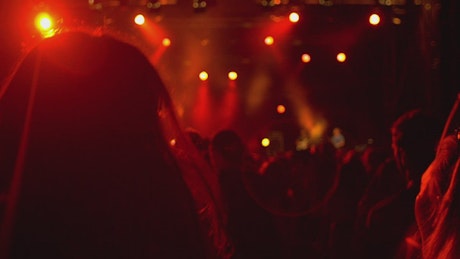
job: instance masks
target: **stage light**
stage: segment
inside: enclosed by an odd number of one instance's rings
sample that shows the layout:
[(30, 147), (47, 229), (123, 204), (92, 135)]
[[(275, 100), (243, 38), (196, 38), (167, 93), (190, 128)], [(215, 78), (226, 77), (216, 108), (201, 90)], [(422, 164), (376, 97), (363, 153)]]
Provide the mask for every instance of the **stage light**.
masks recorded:
[(375, 26), (379, 24), (380, 22), (380, 17), (379, 15), (374, 13), (375, 14), (370, 15), (369, 18), (369, 22), (370, 24)]
[(347, 58), (345, 53), (341, 52), (342, 53), (338, 53), (336, 57), (337, 61), (342, 63), (345, 62), (346, 58)]
[(290, 22), (295, 23), (297, 23), (299, 21), (300, 17), (298, 13), (296, 12), (291, 12), (289, 16), (289, 18)]
[(238, 74), (236, 72), (232, 71), (228, 73), (228, 78), (231, 80), (236, 80), (238, 76)]
[(170, 46), (171, 44), (171, 40), (168, 38), (164, 38), (162, 41), (162, 45), (166, 47)]
[(161, 1), (159, 0), (155, 0), (157, 1), (149, 1), (146, 3), (146, 7), (149, 9), (155, 11), (153, 10), (158, 10), (161, 6)]
[(266, 7), (273, 7), (281, 4), (281, 0), (261, 0), (260, 3), (261, 6)]
[(126, 1), (120, 0), (106, 1), (108, 0), (88, 0), (88, 5), (90, 9), (95, 10), (102, 10), (103, 8), (110, 7), (116, 7), (127, 4)]
[(193, 7), (195, 11), (204, 11), (206, 9), (207, 5), (207, 1), (205, 0), (193, 0), (192, 4), (192, 8)]
[(208, 78), (208, 73), (206, 71), (202, 71), (201, 73), (200, 71), (199, 77), (201, 81), (206, 81)]
[(138, 25), (143, 25), (145, 23), (145, 19), (144, 15), (140, 14), (137, 14), (134, 19), (134, 22)]
[(35, 25), (38, 31), (41, 33), (42, 37), (46, 38), (51, 37), (55, 35), (57, 30), (55, 27), (55, 23), (53, 19), (49, 14), (45, 12), (40, 12), (42, 13), (37, 14), (35, 18)]
[(261, 145), (264, 147), (268, 147), (270, 144), (270, 139), (268, 138), (263, 138), (261, 141)]
[(274, 44), (274, 38), (271, 36), (267, 36), (266, 38), (265, 36), (264, 43), (269, 46)]
[(286, 111), (286, 107), (284, 105), (280, 104), (279, 106), (278, 104), (276, 109), (278, 114), (284, 114)]
[(309, 63), (311, 60), (311, 56), (308, 54), (304, 53), (303, 55), (302, 53), (301, 59), (303, 63)]

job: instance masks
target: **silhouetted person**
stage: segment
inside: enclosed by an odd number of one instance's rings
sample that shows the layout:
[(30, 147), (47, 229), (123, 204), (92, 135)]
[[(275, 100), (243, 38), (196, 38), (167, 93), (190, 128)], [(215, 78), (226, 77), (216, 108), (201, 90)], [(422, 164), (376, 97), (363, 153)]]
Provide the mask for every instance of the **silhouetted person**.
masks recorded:
[(212, 137), (210, 144), (210, 155), (211, 161), (217, 173), (228, 215), (228, 233), (234, 245), (235, 251), (235, 258), (281, 258), (278, 235), (272, 221), (272, 216), (258, 204), (252, 196), (251, 190), (256, 182), (257, 175), (252, 165), (253, 162), (248, 155), (245, 144), (239, 135), (233, 130), (221, 130)]
[(418, 239), (421, 249), (421, 259), (435, 258), (452, 259), (460, 257), (460, 228), (459, 224), (460, 220), (459, 206), (460, 202), (459, 191), (459, 177), (460, 163), (459, 154), (460, 133), (458, 113), (458, 98), (453, 106), (444, 126), (444, 131), (436, 151), (435, 158), (423, 174), (419, 193), (418, 193), (415, 205), (415, 213), (418, 229)]
[(264, 162), (259, 170), (263, 184), (259, 187), (258, 194), (262, 204), (275, 215), (278, 230), (282, 238), (283, 250), (283, 258), (324, 258), (330, 250), (327, 246), (329, 223), (323, 212), (326, 196), (333, 183), (336, 167), (334, 150), (322, 145), (316, 145), (308, 150), (282, 153), (270, 158)]
[(336, 177), (336, 180), (326, 201), (326, 215), (330, 222), (329, 251), (329, 258), (352, 258), (352, 241), (354, 237), (354, 225), (359, 201), (362, 196), (368, 181), (367, 172), (360, 158), (360, 153), (354, 150), (349, 150), (344, 156), (337, 169), (338, 173)]
[(416, 233), (417, 227), (414, 214), (415, 198), (418, 193), (420, 188), (421, 176), (434, 158), (436, 149), (442, 130), (440, 123), (434, 116), (419, 109), (415, 109), (404, 113), (391, 126), (393, 158), (400, 176), (395, 175), (394, 181), (398, 180), (402, 182), (400, 190), (386, 197), (372, 206), (369, 210), (365, 224), (366, 224), (367, 232), (363, 240), (365, 245), (363, 258), (404, 258), (416, 256), (417, 248), (413, 243), (407, 241)]
[[(187, 148), (187, 138), (176, 120), (169, 95), (158, 74), (146, 58), (137, 48), (107, 36), (96, 37), (82, 32), (69, 32), (44, 40), (25, 57), (0, 93), (0, 172), (11, 177), (0, 234), (0, 258), (228, 258), (228, 244), (222, 225), (217, 196), (210, 192), (213, 182), (199, 155)], [(172, 139), (180, 140), (176, 146), (170, 145)]]
[(460, 252), (458, 248), (460, 245), (459, 237), (460, 231), (459, 197), (459, 161), (458, 157), (459, 153), (459, 139), (457, 133), (446, 135), (441, 141), (435, 158), (423, 175), (420, 192), (417, 197), (415, 209), (422, 253), (422, 258), (426, 259), (431, 258), (444, 258), (448, 259), (459, 258)]

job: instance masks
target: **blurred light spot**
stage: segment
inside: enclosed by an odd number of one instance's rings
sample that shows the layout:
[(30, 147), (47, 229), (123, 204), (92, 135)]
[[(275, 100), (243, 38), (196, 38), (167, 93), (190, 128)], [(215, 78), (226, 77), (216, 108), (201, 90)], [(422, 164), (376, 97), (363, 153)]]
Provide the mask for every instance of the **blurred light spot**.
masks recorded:
[(338, 53), (336, 57), (337, 61), (340, 62), (345, 62), (346, 58), (347, 58), (345, 54), (346, 53), (340, 52), (342, 53)]
[(201, 73), (200, 71), (199, 77), (201, 81), (206, 81), (208, 78), (208, 73), (206, 71), (202, 71)]
[(270, 144), (270, 140), (267, 138), (263, 138), (261, 141), (261, 145), (264, 147), (268, 147)]
[(301, 59), (303, 63), (309, 63), (311, 61), (311, 57), (310, 55), (305, 53), (306, 54), (302, 54)]
[(300, 17), (298, 13), (296, 12), (291, 12), (289, 16), (289, 18), (290, 22), (295, 23), (297, 23), (299, 21)]
[(276, 107), (277, 113), (282, 114), (286, 112), (286, 108), (285, 106), (280, 104), (281, 105), (277, 105), (277, 109)]
[(392, 20), (393, 24), (398, 25), (400, 25), (402, 21), (401, 20), (400, 18), (396, 17), (395, 16)]
[(176, 144), (176, 139), (171, 139), (170, 141), (170, 145), (173, 146), (177, 145)]
[(52, 17), (47, 13), (45, 12), (40, 12), (35, 18), (35, 25), (38, 30), (41, 34), (42, 36), (46, 38), (54, 36), (56, 32), (56, 29), (52, 26), (54, 26), (54, 22)]
[(164, 38), (162, 41), (162, 45), (166, 47), (170, 46), (171, 44), (171, 40), (168, 38)]
[(271, 36), (267, 36), (266, 38), (265, 36), (264, 43), (269, 46), (274, 44), (274, 38)]
[(380, 16), (377, 14), (373, 14), (369, 16), (369, 22), (370, 24), (375, 26), (379, 24), (380, 22)]
[(145, 22), (145, 17), (141, 14), (137, 14), (134, 19), (134, 22), (138, 25), (143, 25)]
[(228, 78), (231, 80), (236, 80), (238, 76), (238, 74), (236, 72), (232, 71), (228, 73)]
[(204, 11), (206, 9), (207, 5), (207, 1), (203, 0), (193, 0), (192, 4), (192, 8), (193, 7), (195, 11)]

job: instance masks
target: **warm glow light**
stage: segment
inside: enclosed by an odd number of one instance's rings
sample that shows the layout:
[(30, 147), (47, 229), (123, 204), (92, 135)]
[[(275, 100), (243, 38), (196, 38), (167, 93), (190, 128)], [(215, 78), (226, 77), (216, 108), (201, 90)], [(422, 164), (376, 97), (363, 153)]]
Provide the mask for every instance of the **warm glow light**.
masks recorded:
[(380, 16), (376, 14), (372, 14), (371, 16), (370, 14), (369, 21), (370, 24), (375, 26), (379, 24), (380, 22)]
[(285, 106), (280, 104), (280, 105), (277, 106), (277, 112), (280, 114), (282, 114), (286, 112), (286, 108)]
[(398, 25), (402, 24), (401, 23), (401, 19), (397, 17), (394, 17), (392, 20), (393, 24)]
[(341, 52), (342, 53), (338, 53), (336, 59), (337, 57), (337, 61), (340, 62), (345, 62), (346, 58), (346, 57), (345, 53)]
[(51, 28), (52, 24), (52, 22), (50, 18), (46, 17), (42, 17), (39, 21), (38, 23), (40, 28), (43, 30), (49, 30)]
[(274, 41), (274, 38), (271, 36), (267, 36), (264, 40), (265, 44), (268, 45), (273, 45)]
[(137, 25), (143, 25), (145, 22), (145, 17), (141, 14), (139, 14), (135, 16), (134, 21)]
[(290, 22), (295, 23), (297, 23), (298, 22), (300, 17), (298, 13), (295, 12), (291, 12), (289, 16), (289, 18)]
[(228, 78), (231, 80), (236, 80), (238, 76), (238, 74), (236, 72), (232, 71), (228, 73)]
[(310, 55), (305, 53), (306, 54), (302, 54), (301, 59), (303, 63), (309, 63), (311, 61), (311, 57)]
[(43, 12), (38, 14), (35, 18), (35, 25), (38, 30), (39, 30), (43, 37), (53, 37), (56, 31), (54, 27), (53, 29), (54, 23), (52, 17), (47, 13)]
[(171, 139), (170, 141), (170, 145), (173, 146), (177, 145), (176, 144), (176, 139)]
[(267, 138), (263, 138), (261, 141), (261, 145), (264, 147), (268, 147), (270, 144), (270, 140)]
[(208, 78), (208, 73), (206, 71), (202, 71), (201, 73), (200, 71), (199, 77), (201, 81), (206, 81)]
[(162, 41), (162, 45), (166, 47), (171, 45), (171, 40), (168, 38), (164, 38)]

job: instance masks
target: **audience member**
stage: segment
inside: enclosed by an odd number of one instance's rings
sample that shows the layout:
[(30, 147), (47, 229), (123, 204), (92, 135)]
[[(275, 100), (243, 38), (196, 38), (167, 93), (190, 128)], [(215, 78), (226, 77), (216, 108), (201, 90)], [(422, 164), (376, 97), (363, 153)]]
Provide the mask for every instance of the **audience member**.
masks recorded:
[(460, 219), (458, 209), (458, 177), (459, 163), (458, 154), (459, 150), (458, 145), (458, 133), (448, 135), (441, 140), (435, 158), (423, 175), (420, 191), (416, 200), (415, 212), (417, 221), (422, 253), (422, 258), (457, 258), (460, 256), (458, 234), (459, 236), (459, 228), (458, 223)]
[(338, 172), (333, 186), (330, 193), (327, 198), (325, 206), (325, 215), (329, 221), (329, 258), (352, 258), (352, 243), (354, 235), (354, 225), (359, 201), (362, 196), (368, 182), (368, 178), (366, 170), (360, 158), (361, 154), (355, 150), (349, 150), (344, 156), (342, 161), (339, 161)]
[(407, 258), (416, 257), (417, 249), (413, 242), (406, 242), (415, 233), (417, 228), (414, 214), (415, 198), (419, 191), (421, 178), (422, 175), (434, 158), (437, 144), (440, 137), (442, 128), (438, 120), (432, 115), (419, 109), (415, 109), (404, 113), (391, 126), (393, 158), (400, 176), (395, 175), (394, 181), (403, 181), (404, 185), (400, 190), (386, 197), (372, 206), (368, 213), (365, 224), (366, 228), (366, 233), (361, 240), (364, 244), (363, 253), (362, 258)]
[(280, 251), (280, 242), (270, 213), (261, 207), (253, 196), (252, 190), (258, 176), (252, 165), (252, 160), (247, 156), (248, 152), (244, 142), (238, 134), (232, 130), (227, 129), (217, 132), (212, 138), (210, 144), (210, 154), (211, 162), (217, 173), (228, 215), (228, 233), (234, 244), (235, 250), (235, 256), (232, 258), (282, 258)]
[(335, 155), (332, 145), (328, 148), (329, 142), (327, 146), (319, 145), (304, 151), (287, 152), (271, 158), (264, 163), (259, 170), (263, 180), (259, 191), (261, 203), (274, 214), (282, 241), (284, 258), (322, 258), (329, 253), (327, 245), (328, 231), (328, 222), (322, 213), (325, 197), (332, 185), (336, 170)]
[[(188, 149), (187, 138), (175, 119), (173, 107), (167, 91), (155, 69), (137, 48), (109, 36), (94, 36), (84, 32), (66, 32), (51, 38), (45, 39), (22, 59), (8, 83), (0, 90), (0, 172), (8, 176), (10, 183), (7, 194), (5, 212), (0, 230), (0, 258), (227, 258), (231, 255), (229, 243), (225, 236), (219, 203), (219, 195), (208, 191), (214, 188), (211, 173), (193, 149)], [(178, 145), (172, 146), (172, 139), (181, 140)]]
[(459, 156), (459, 149), (460, 131), (458, 125), (458, 98), (453, 106), (444, 126), (441, 140), (438, 146), (435, 158), (423, 175), (419, 194), (417, 196), (415, 207), (415, 211), (418, 228), (419, 239), (421, 246), (421, 258), (425, 259), (432, 258), (446, 258), (451, 259), (460, 257), (459, 242), (459, 233), (460, 229), (458, 223), (460, 219), (458, 209), (459, 198), (458, 195), (458, 172), (460, 163)]
[(360, 157), (363, 165), (365, 169), (369, 180), (373, 178), (376, 174), (379, 169), (385, 161), (385, 160), (391, 156), (391, 151), (387, 148), (381, 146), (377, 146), (374, 144), (370, 144), (372, 145), (367, 145), (363, 151)]

